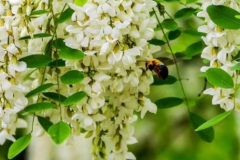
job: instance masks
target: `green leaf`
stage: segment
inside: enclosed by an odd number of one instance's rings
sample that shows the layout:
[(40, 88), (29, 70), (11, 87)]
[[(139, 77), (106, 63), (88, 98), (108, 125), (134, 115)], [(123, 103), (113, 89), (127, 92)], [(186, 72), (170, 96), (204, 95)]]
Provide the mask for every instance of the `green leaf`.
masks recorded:
[(48, 129), (54, 124), (46, 118), (38, 116), (38, 121), (42, 127), (47, 133), (48, 131)]
[(31, 140), (31, 134), (28, 134), (24, 136), (15, 141), (10, 147), (8, 153), (8, 159), (12, 159), (13, 158), (23, 151), (29, 144)]
[(154, 80), (154, 83), (151, 85), (168, 85), (173, 84), (178, 80), (176, 78), (170, 75), (164, 80), (159, 80), (156, 75), (153, 76)]
[(40, 86), (26, 94), (26, 97), (29, 98), (37, 94), (42, 92), (43, 91), (48, 89), (54, 85), (53, 83), (46, 83), (48, 84), (44, 84)]
[(48, 33), (38, 33), (40, 34), (35, 34), (34, 33), (33, 38), (30, 36), (21, 37), (19, 40), (23, 40), (32, 39), (43, 38), (52, 37), (52, 35)]
[(184, 8), (180, 10), (175, 13), (174, 17), (177, 18), (187, 18), (194, 14), (196, 11), (196, 9), (192, 8)]
[(202, 36), (206, 36), (206, 34), (204, 33), (193, 30), (185, 30), (182, 32), (192, 36), (201, 38)]
[(231, 66), (231, 70), (240, 70), (240, 63), (238, 63), (232, 67)]
[(50, 56), (48, 57), (52, 57), (52, 42), (54, 41), (50, 40), (47, 44), (45, 48), (45, 52), (44, 50), (45, 55)]
[(163, 44), (167, 43), (162, 40), (154, 39), (150, 40), (148, 42), (153, 45), (160, 46), (165, 45)]
[(201, 53), (204, 47), (203, 43), (201, 42), (203, 41), (199, 41), (199, 42), (194, 43), (189, 46), (186, 50), (186, 54), (188, 57), (192, 57), (197, 55)]
[(53, 67), (65, 67), (65, 61), (61, 59), (56, 59), (58, 60), (55, 60), (48, 64), (48, 66)]
[(235, 16), (240, 14), (240, 13), (233, 9), (226, 6), (220, 5), (210, 5), (207, 9), (207, 11), (212, 21), (217, 25), (222, 28), (229, 29), (239, 29), (240, 27), (240, 19), (236, 18)]
[(48, 11), (46, 10), (34, 10), (36, 11), (32, 11), (30, 15), (32, 17), (34, 17), (39, 16), (43, 14), (48, 13)]
[(67, 48), (66, 43), (65, 45), (64, 39), (60, 38), (53, 41), (53, 46), (58, 49), (62, 49)]
[(158, 109), (164, 109), (174, 107), (180, 105), (182, 102), (183, 104), (183, 99), (175, 97), (167, 97), (169, 98), (165, 98), (157, 100), (155, 103), (157, 105)]
[(70, 48), (66, 46), (64, 47), (62, 47), (60, 51), (59, 56), (64, 59), (71, 60), (80, 60), (84, 58), (84, 53), (82, 51), (75, 49)]
[(52, 60), (49, 56), (44, 55), (40, 54), (36, 54), (28, 56), (27, 56), (20, 59), (18, 60), (20, 61), (24, 61), (26, 63), (28, 68), (38, 68), (47, 66)]
[(85, 4), (86, 4), (87, 0), (74, 0), (74, 4), (78, 6), (82, 6), (81, 7)]
[(168, 30), (173, 31), (177, 29), (178, 29), (178, 24), (172, 19), (165, 19), (162, 23), (163, 28), (164, 28)]
[(214, 117), (206, 122), (199, 126), (195, 131), (200, 131), (210, 127), (218, 123), (224, 119), (233, 112), (232, 111), (232, 110), (225, 112), (215, 117)]
[(79, 102), (87, 96), (86, 92), (82, 91), (75, 93), (68, 97), (63, 103), (66, 107), (67, 106), (73, 105)]
[(75, 84), (81, 82), (84, 78), (84, 74), (81, 72), (77, 70), (72, 70), (66, 73), (60, 78), (62, 82), (62, 83), (67, 84)]
[(28, 106), (23, 110), (24, 114), (29, 113), (39, 112), (42, 111), (54, 108), (56, 105), (51, 103), (45, 102), (38, 102), (40, 103), (36, 103)]
[(177, 38), (181, 35), (181, 31), (180, 30), (176, 30), (174, 31), (170, 31), (168, 34), (168, 38), (169, 40), (173, 40)]
[(61, 121), (51, 126), (48, 130), (48, 132), (52, 139), (56, 144), (60, 144), (64, 142), (67, 139), (71, 132), (70, 128), (68, 124)]
[(206, 71), (206, 77), (209, 83), (210, 82), (212, 85), (217, 86), (223, 88), (232, 88), (234, 87), (234, 83), (232, 77), (225, 71), (219, 68), (211, 68)]
[(70, 8), (68, 8), (63, 12), (62, 12), (58, 20), (58, 23), (62, 23), (70, 19), (72, 15), (74, 12), (74, 10)]
[(59, 102), (62, 103), (67, 99), (66, 97), (60, 94), (53, 92), (47, 92), (43, 93), (44, 96), (48, 98)]
[[(210, 127), (208, 128), (198, 132), (196, 132), (199, 137), (203, 140), (210, 143), (214, 140), (214, 131), (213, 127)], [(196, 129), (201, 125), (207, 121), (200, 116), (194, 113), (190, 112), (190, 120), (192, 125), (194, 129)]]

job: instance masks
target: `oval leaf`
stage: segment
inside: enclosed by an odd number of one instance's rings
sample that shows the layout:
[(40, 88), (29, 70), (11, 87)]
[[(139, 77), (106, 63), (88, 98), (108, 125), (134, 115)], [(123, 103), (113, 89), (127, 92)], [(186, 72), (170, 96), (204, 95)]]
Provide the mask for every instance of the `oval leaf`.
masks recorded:
[(84, 78), (84, 74), (81, 72), (76, 70), (72, 70), (66, 73), (60, 78), (62, 82), (62, 83), (67, 84), (75, 84), (81, 82)]
[(13, 158), (23, 151), (29, 144), (31, 140), (31, 134), (27, 134), (29, 135), (26, 135), (20, 138), (13, 143), (10, 147), (8, 153), (8, 159), (12, 159)]
[(233, 80), (231, 76), (225, 71), (219, 68), (211, 68), (206, 71), (206, 77), (209, 83), (210, 82), (212, 85), (217, 86), (223, 88), (233, 88), (234, 86)]
[(48, 132), (52, 139), (56, 144), (60, 144), (64, 142), (67, 139), (71, 132), (70, 128), (68, 124), (61, 121), (51, 126), (48, 130)]
[(71, 18), (71, 17), (74, 12), (74, 10), (70, 8), (68, 8), (63, 12), (62, 12), (58, 20), (58, 23), (62, 23), (66, 21)]
[(34, 34), (33, 37), (29, 36), (22, 37), (18, 40), (24, 40), (31, 39), (44, 38), (52, 37), (52, 35), (48, 33), (40, 33), (38, 34)]
[(33, 96), (37, 94), (42, 92), (42, 91), (46, 90), (54, 85), (53, 83), (46, 83), (48, 84), (44, 84), (40, 86), (26, 94), (27, 99), (28, 98)]
[(86, 0), (74, 0), (74, 4), (78, 6), (82, 6), (81, 7), (88, 1)]
[(234, 16), (239, 15), (240, 15), (240, 13), (233, 9), (226, 6), (220, 5), (212, 5), (207, 8), (207, 11), (211, 19), (214, 23), (220, 27), (227, 29), (239, 29), (240, 27), (240, 19), (239, 19)]
[(33, 55), (27, 56), (20, 59), (19, 61), (24, 61), (27, 65), (28, 68), (38, 68), (47, 66), (52, 60), (49, 56), (44, 55), (40, 54), (35, 54)]
[(178, 29), (178, 24), (172, 19), (165, 19), (162, 23), (163, 28), (164, 28), (168, 30), (173, 31), (177, 29)]
[(52, 43), (54, 47), (58, 49), (62, 49), (67, 47), (64, 41), (64, 39), (60, 38), (55, 40), (52, 42)]
[(196, 11), (196, 9), (192, 8), (184, 8), (180, 10), (175, 13), (174, 17), (177, 18), (187, 18), (194, 14)]
[(65, 106), (69, 106), (77, 103), (87, 96), (86, 92), (82, 91), (80, 92), (78, 92), (73, 94), (66, 99), (63, 103)]
[(225, 112), (215, 117), (214, 117), (206, 122), (199, 126), (195, 131), (200, 131), (210, 127), (218, 123), (224, 119), (233, 112), (232, 111), (232, 110)]
[(173, 84), (178, 80), (176, 78), (170, 75), (164, 80), (159, 80), (156, 75), (153, 76), (154, 80), (154, 81), (152, 85), (168, 85)]
[(180, 105), (182, 102), (183, 104), (183, 99), (175, 97), (167, 97), (169, 98), (165, 98), (157, 100), (155, 103), (157, 105), (158, 109), (164, 109), (174, 107)]
[(173, 40), (177, 38), (181, 35), (181, 31), (180, 30), (176, 30), (174, 31), (170, 31), (168, 34), (168, 38), (169, 40)]
[(47, 133), (48, 131), (48, 129), (54, 124), (46, 118), (38, 116), (38, 121), (42, 127)]
[[(213, 127), (210, 127), (208, 128), (198, 132), (196, 132), (199, 137), (203, 140), (210, 143), (211, 142), (214, 140), (214, 131)], [(190, 120), (194, 129), (196, 129), (201, 125), (207, 121), (200, 116), (194, 113), (191, 113), (190, 111)]]
[(45, 102), (39, 102), (41, 103), (37, 103), (27, 106), (23, 111), (23, 112), (30, 113), (32, 113), (46, 110), (54, 108), (56, 105), (51, 103)]
[(192, 57), (197, 55), (201, 53), (204, 47), (203, 43), (201, 42), (203, 41), (199, 41), (199, 42), (194, 43), (189, 46), (186, 50), (186, 54), (188, 57)]
[(240, 70), (240, 63), (238, 63), (232, 67), (231, 66), (231, 70)]
[(163, 44), (167, 43), (162, 40), (154, 39), (150, 40), (148, 42), (153, 45), (160, 46), (165, 45)]
[(67, 99), (66, 97), (60, 94), (53, 92), (47, 92), (43, 93), (44, 96), (48, 98), (59, 102), (62, 103)]
[(80, 60), (84, 58), (84, 53), (82, 51), (75, 49), (70, 48), (66, 46), (64, 47), (62, 47), (60, 51), (59, 56), (64, 59), (71, 60)]
[(48, 64), (48, 66), (53, 67), (65, 67), (65, 61), (61, 59), (56, 59), (58, 60), (55, 60)]

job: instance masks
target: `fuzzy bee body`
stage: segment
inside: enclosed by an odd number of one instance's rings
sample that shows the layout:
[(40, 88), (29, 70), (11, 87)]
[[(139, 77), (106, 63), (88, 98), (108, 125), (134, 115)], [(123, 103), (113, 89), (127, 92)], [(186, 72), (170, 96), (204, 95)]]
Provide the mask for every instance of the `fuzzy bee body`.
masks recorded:
[(146, 64), (146, 69), (152, 71), (154, 71), (159, 79), (161, 79), (165, 80), (168, 76), (168, 69), (160, 60), (156, 59), (151, 59), (147, 61)]

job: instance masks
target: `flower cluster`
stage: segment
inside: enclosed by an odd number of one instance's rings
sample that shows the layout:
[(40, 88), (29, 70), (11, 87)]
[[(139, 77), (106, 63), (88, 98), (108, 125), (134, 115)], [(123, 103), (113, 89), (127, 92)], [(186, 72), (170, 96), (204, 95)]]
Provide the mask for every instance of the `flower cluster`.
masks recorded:
[[(234, 58), (237, 54), (239, 50), (238, 44), (240, 43), (239, 38), (240, 34), (240, 30), (234, 30), (224, 29), (220, 27), (213, 23), (208, 14), (206, 10), (208, 6), (213, 5), (224, 5), (234, 9), (240, 11), (239, 5), (240, 3), (236, 1), (224, 0), (219, 1), (213, 0), (202, 0), (202, 10), (198, 14), (199, 17), (205, 18), (205, 24), (199, 27), (197, 31), (202, 32), (207, 34), (203, 39), (204, 43), (205, 41), (206, 46), (202, 52), (201, 57), (210, 61), (210, 66), (205, 66), (201, 68), (201, 71), (204, 72), (208, 69), (214, 67), (220, 68), (226, 71), (230, 75), (231, 75), (234, 81), (236, 81), (237, 72), (230, 69), (236, 64)], [(234, 89), (226, 89), (218, 87), (209, 88), (203, 92), (206, 94), (213, 95), (212, 104), (218, 105), (225, 110), (230, 110), (234, 108), (234, 103), (236, 103), (235, 109), (239, 109), (239, 104), (240, 100), (233, 96), (234, 92)]]
[(132, 144), (138, 141), (133, 137), (134, 129), (131, 124), (138, 118), (134, 115), (134, 111), (141, 112), (142, 119), (147, 111), (155, 113), (157, 109), (155, 105), (145, 96), (149, 94), (149, 87), (153, 80), (151, 73), (145, 69), (145, 61), (151, 57), (147, 40), (150, 40), (154, 35), (153, 29), (156, 25), (156, 21), (150, 17), (149, 13), (156, 4), (150, 0), (129, 1), (125, 0), (120, 1), (110, 0), (89, 0), (82, 8), (70, 3), (70, 7), (75, 11), (72, 16), (73, 24), (66, 27), (69, 36), (64, 40), (67, 46), (84, 51), (86, 57), (81, 61), (66, 61), (67, 67), (83, 71), (87, 75), (84, 80), (83, 84), (74, 86), (68, 90), (71, 92), (78, 90), (85, 91), (88, 96), (85, 101), (80, 102), (76, 107), (72, 107), (72, 123), (87, 131), (88, 135), (92, 135), (94, 157), (102, 156), (102, 158), (118, 160), (127, 159), (134, 159), (134, 155), (128, 151), (127, 145)]

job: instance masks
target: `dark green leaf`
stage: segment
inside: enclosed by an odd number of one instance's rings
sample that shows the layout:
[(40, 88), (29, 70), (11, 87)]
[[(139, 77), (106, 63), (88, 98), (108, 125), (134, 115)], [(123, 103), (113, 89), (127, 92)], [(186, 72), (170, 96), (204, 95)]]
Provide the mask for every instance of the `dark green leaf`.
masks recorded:
[(8, 159), (12, 159), (13, 158), (23, 151), (29, 144), (31, 140), (31, 134), (28, 134), (24, 136), (15, 141), (10, 147), (8, 153)]
[(206, 77), (209, 83), (210, 82), (212, 85), (217, 86), (223, 88), (233, 88), (234, 86), (233, 80), (231, 76), (225, 71), (219, 68), (211, 68), (206, 71)]
[(158, 109), (164, 109), (174, 107), (180, 105), (182, 102), (183, 104), (183, 99), (175, 97), (167, 97), (169, 98), (165, 98), (157, 100), (155, 103), (157, 105)]
[(77, 70), (72, 70), (66, 73), (60, 78), (62, 82), (62, 83), (67, 84), (75, 84), (81, 82), (84, 78), (84, 74), (81, 72)]
[(164, 80), (159, 80), (156, 75), (153, 76), (154, 80), (154, 83), (151, 85), (168, 85), (173, 84), (178, 80), (176, 78), (170, 75)]
[(70, 19), (72, 15), (74, 12), (74, 10), (70, 8), (68, 8), (63, 12), (62, 12), (58, 20), (58, 23), (62, 23)]
[(32, 17), (38, 16), (49, 12), (46, 10), (34, 10), (36, 11), (32, 11), (30, 15)]
[(40, 103), (36, 103), (28, 106), (23, 110), (24, 114), (27, 113), (31, 113), (38, 112), (54, 108), (56, 105), (51, 103), (45, 102), (38, 102)]
[(71, 132), (70, 128), (68, 124), (61, 121), (51, 126), (48, 130), (48, 132), (52, 139), (56, 144), (60, 144), (64, 142), (67, 139)]
[(67, 98), (64, 96), (60, 94), (53, 92), (46, 92), (42, 94), (44, 95), (44, 96), (50, 99), (63, 103)]
[(202, 36), (206, 36), (206, 34), (204, 33), (192, 30), (184, 30), (183, 32), (187, 34), (192, 36), (201, 38)]
[(64, 47), (62, 47), (60, 51), (59, 56), (64, 59), (71, 60), (79, 60), (84, 58), (84, 53), (82, 51), (75, 49), (70, 48), (66, 46)]
[(47, 133), (48, 131), (48, 129), (54, 124), (46, 118), (38, 116), (38, 121), (42, 127)]
[(211, 19), (214, 23), (220, 27), (227, 29), (239, 29), (240, 27), (240, 19), (239, 19), (234, 16), (239, 15), (240, 15), (240, 13), (233, 9), (226, 6), (220, 5), (210, 5), (207, 9), (207, 11)]
[(53, 67), (65, 67), (65, 61), (61, 59), (56, 59), (58, 60), (55, 60), (48, 64), (48, 66)]
[(194, 43), (189, 46), (186, 50), (186, 54), (188, 57), (192, 57), (197, 55), (201, 53), (204, 47), (203, 43), (201, 42), (203, 41), (199, 41), (199, 42)]
[(45, 48), (45, 55), (50, 56), (48, 57), (52, 57), (52, 42), (54, 41), (50, 40), (47, 44)]
[[(196, 132), (199, 137), (203, 140), (210, 143), (214, 140), (214, 131), (213, 127), (210, 127), (210, 128), (202, 130), (203, 131)], [(194, 113), (190, 112), (190, 118), (193, 128), (196, 129), (201, 125), (207, 121), (200, 116)]]
[[(52, 37), (52, 35), (48, 33), (38, 33), (40, 34), (35, 34), (33, 35), (33, 39), (42, 38)], [(32, 37), (30, 36), (24, 36), (26, 37), (22, 37), (18, 40), (23, 40), (32, 39)]]
[(196, 11), (196, 9), (192, 8), (184, 8), (180, 10), (175, 13), (174, 17), (177, 18), (187, 18), (194, 14)]
[(199, 126), (195, 131), (200, 131), (210, 127), (218, 123), (224, 119), (233, 112), (232, 111), (232, 110), (225, 112), (215, 117), (214, 117), (206, 122)]
[(73, 105), (79, 102), (87, 96), (86, 92), (82, 91), (75, 93), (68, 97), (63, 103), (66, 107), (67, 106)]
[(181, 31), (180, 30), (176, 30), (174, 31), (170, 31), (168, 34), (168, 38), (169, 40), (173, 40), (177, 38), (181, 35)]
[(62, 49), (67, 48), (66, 43), (65, 45), (64, 39), (60, 38), (53, 41), (53, 46), (58, 49)]
[(164, 40), (153, 39), (151, 40), (148, 41), (148, 42), (153, 45), (161, 46), (165, 44), (167, 42), (162, 41)]
[(36, 54), (28, 56), (27, 56), (20, 59), (18, 60), (20, 61), (24, 61), (26, 63), (28, 68), (38, 68), (47, 66), (52, 60), (49, 56), (44, 55), (40, 54)]
[(172, 19), (165, 19), (162, 23), (163, 28), (164, 28), (168, 30), (173, 31), (177, 29), (178, 29), (178, 24)]
[(40, 86), (26, 94), (26, 97), (29, 98), (39, 93), (41, 93), (41, 92), (46, 90), (54, 85), (55, 84), (49, 83), (45, 84), (44, 84)]

